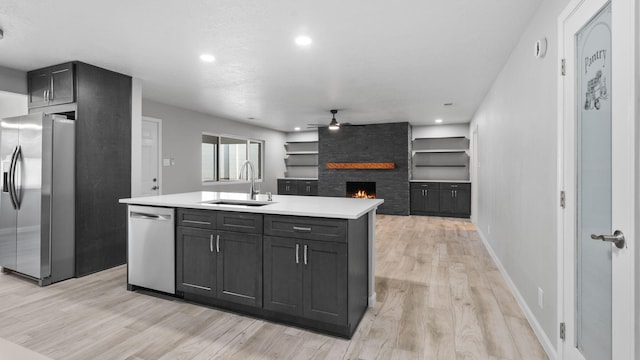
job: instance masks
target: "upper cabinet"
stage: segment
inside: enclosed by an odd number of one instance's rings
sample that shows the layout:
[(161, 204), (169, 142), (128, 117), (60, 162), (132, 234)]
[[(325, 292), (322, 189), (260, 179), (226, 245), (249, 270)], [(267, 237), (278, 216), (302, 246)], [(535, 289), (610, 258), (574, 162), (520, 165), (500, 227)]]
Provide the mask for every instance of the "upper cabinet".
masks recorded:
[(318, 141), (300, 141), (296, 142), (289, 142), (285, 143), (286, 154), (285, 163), (287, 169), (285, 175), (286, 178), (297, 178), (314, 179), (318, 177)]
[(75, 86), (74, 63), (70, 62), (28, 72), (28, 84), (29, 108), (34, 108), (75, 102)]
[(463, 136), (457, 137), (417, 138), (412, 141), (412, 149), (413, 155), (412, 160), (413, 164), (412, 168), (413, 180), (469, 180), (469, 157), (468, 153), (469, 147), (469, 139)]

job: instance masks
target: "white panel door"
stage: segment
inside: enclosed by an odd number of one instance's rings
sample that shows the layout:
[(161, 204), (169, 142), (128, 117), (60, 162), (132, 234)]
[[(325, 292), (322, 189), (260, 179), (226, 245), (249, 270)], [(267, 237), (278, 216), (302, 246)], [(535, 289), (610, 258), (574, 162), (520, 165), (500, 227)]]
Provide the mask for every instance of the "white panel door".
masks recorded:
[(634, 58), (633, 50), (624, 46), (624, 38), (616, 38), (628, 26), (620, 15), (633, 0), (574, 0), (559, 18), (560, 49), (565, 75), (560, 78), (560, 148), (562, 152), (560, 188), (565, 191), (565, 207), (560, 216), (561, 245), (560, 318), (565, 327), (565, 340), (560, 342), (560, 358), (581, 360), (634, 359), (634, 250), (634, 182), (633, 169), (635, 165), (634, 144), (637, 140), (634, 131), (634, 113), (625, 115), (628, 104), (633, 103), (633, 94), (626, 91), (625, 76), (633, 79), (633, 72), (622, 59), (626, 56)]
[(161, 121), (157, 119), (153, 119), (144, 117), (142, 121), (141, 142), (141, 155), (142, 159), (141, 166), (141, 190), (142, 196), (146, 196), (161, 195), (160, 183), (161, 169), (160, 163), (161, 159)]

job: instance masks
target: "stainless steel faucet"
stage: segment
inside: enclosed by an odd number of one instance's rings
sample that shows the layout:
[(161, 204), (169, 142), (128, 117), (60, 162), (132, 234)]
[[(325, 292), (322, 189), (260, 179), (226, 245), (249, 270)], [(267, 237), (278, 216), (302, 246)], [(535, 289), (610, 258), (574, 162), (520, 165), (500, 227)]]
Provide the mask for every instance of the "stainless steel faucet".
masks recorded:
[(259, 192), (255, 190), (255, 174), (254, 167), (253, 163), (249, 160), (246, 160), (242, 165), (240, 169), (240, 171), (239, 178), (242, 179), (242, 175), (244, 172), (247, 165), (250, 173), (250, 179), (246, 179), (250, 181), (250, 185), (249, 194), (251, 199), (256, 199), (256, 196)]

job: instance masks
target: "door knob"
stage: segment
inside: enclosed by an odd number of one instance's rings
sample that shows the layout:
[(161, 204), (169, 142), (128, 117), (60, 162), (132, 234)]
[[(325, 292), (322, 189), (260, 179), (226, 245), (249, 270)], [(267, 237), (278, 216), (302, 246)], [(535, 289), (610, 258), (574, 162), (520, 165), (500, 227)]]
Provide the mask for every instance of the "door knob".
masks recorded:
[(616, 230), (613, 235), (597, 235), (593, 234), (591, 235), (591, 239), (596, 240), (600, 240), (614, 243), (616, 247), (620, 249), (624, 248), (625, 244), (625, 239), (624, 235), (620, 230)]
[(159, 186), (154, 186), (150, 189), (154, 190), (158, 190), (159, 188)]

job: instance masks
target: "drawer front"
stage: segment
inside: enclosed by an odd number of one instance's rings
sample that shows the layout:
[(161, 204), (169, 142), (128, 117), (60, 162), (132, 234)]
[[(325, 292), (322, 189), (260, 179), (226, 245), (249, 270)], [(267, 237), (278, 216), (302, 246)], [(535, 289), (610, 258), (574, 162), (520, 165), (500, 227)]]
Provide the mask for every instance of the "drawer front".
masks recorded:
[(264, 230), (265, 235), (269, 235), (293, 238), (317, 240), (346, 243), (347, 237), (347, 220), (291, 216), (269, 215), (265, 215), (264, 220), (265, 225)]
[(467, 183), (441, 183), (441, 189), (446, 190), (465, 190), (469, 191), (471, 187), (471, 184)]
[(258, 214), (235, 212), (219, 211), (216, 215), (217, 230), (222, 230), (235, 232), (259, 234), (263, 233), (263, 214)]
[(215, 229), (216, 227), (216, 211), (205, 210), (189, 209), (179, 208), (177, 211), (177, 225), (180, 226), (196, 228)]
[(436, 190), (440, 188), (440, 183), (434, 182), (427, 182), (423, 183), (419, 182), (419, 183), (415, 182), (411, 183), (411, 188), (412, 190), (419, 189), (421, 190), (426, 189), (431, 189)]

